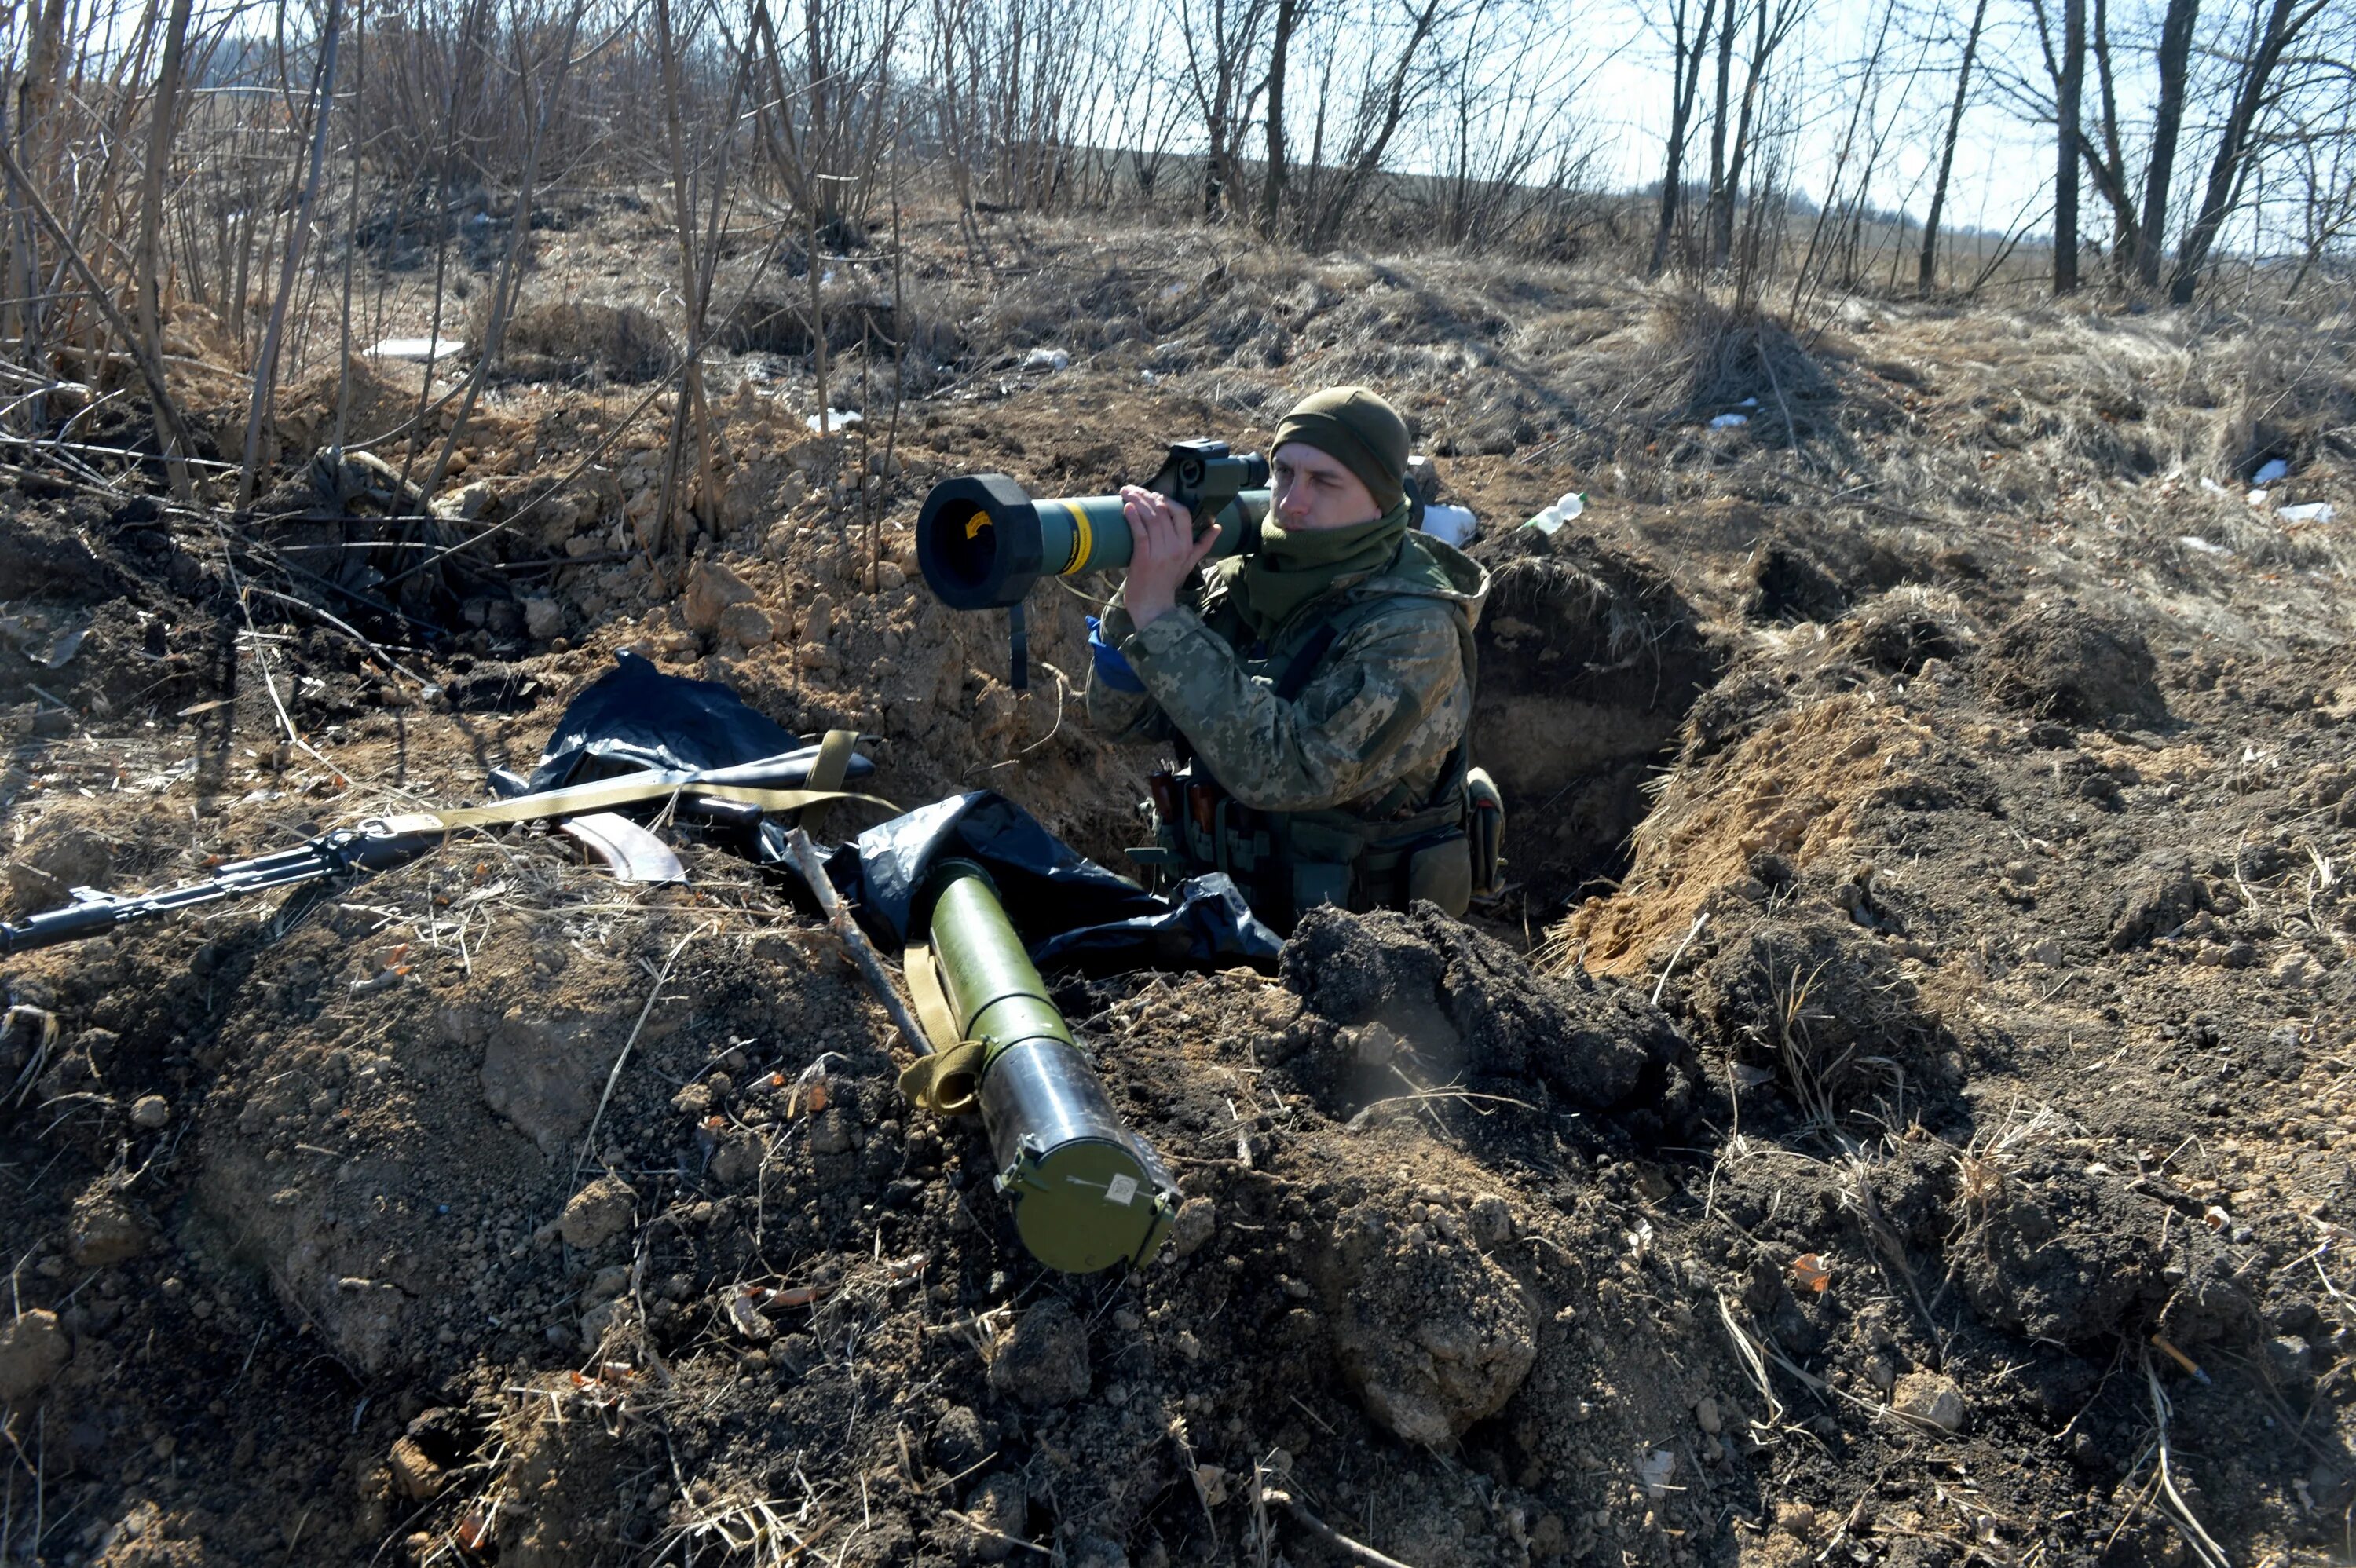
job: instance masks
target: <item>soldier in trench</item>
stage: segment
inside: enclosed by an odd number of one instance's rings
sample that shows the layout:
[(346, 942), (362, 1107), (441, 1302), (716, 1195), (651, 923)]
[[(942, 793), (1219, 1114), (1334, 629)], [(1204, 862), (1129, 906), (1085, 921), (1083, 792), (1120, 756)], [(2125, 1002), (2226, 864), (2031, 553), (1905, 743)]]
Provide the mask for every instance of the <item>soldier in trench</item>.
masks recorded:
[(1090, 635), (1093, 658), (1086, 694), (1091, 724), (1116, 738), (1166, 741), (1179, 763), (1153, 777), (1155, 846), (1139, 857), (1179, 876), (1216, 869), (1233, 875), (1261, 918), (1283, 931), (1319, 902), (1365, 911), (1424, 899), (1461, 915), (1487, 873), (1473, 851), (1474, 800), (1495, 798), (1471, 763), (1467, 733), (1473, 705), (1473, 628), (1489, 589), (1488, 572), (1453, 548), (1409, 528), (1408, 428), (1391, 404), (1366, 388), (1339, 386), (1303, 399), (1278, 426), (1270, 455), (1273, 495), (1258, 552), (1205, 564), (1217, 530), (1197, 534), (1186, 508), (1134, 485), (1122, 491), (1134, 551), (1122, 586)]

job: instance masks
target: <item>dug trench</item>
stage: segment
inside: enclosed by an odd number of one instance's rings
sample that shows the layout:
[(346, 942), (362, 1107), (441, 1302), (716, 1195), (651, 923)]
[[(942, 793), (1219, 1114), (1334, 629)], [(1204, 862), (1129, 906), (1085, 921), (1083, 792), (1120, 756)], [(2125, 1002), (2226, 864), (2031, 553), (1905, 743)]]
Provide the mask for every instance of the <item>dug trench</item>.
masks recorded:
[[(629, 1562), (1210, 1561), (1539, 1563), (2319, 1561), (2344, 1545), (2351, 1495), (2344, 1276), (2349, 982), (2351, 672), (2306, 656), (2162, 648), (2099, 596), (2021, 596), (1946, 539), (1868, 551), (1841, 531), (1625, 505), (1558, 533), (1493, 537), (1476, 748), (1508, 790), (1514, 899), (1464, 925), (1430, 912), (1308, 918), (1276, 970), (1062, 980), (1056, 994), (1124, 1114), (1164, 1154), (1186, 1195), (1166, 1253), (1141, 1270), (1076, 1280), (1023, 1254), (973, 1127), (921, 1119), (894, 1088), (905, 1050), (817, 917), (725, 848), (682, 837), (685, 889), (622, 889), (546, 837), (478, 838), (324, 898), (232, 907), (7, 963), (5, 1152), (12, 1315), (0, 1345), (12, 1510), (49, 1562)], [(704, 539), (683, 561), (588, 563), (520, 593), (457, 571), (389, 604), (446, 635), (245, 595), (189, 518), (17, 498), (8, 548), (40, 567), (9, 620), (11, 891), (20, 911), (79, 885), (150, 886), (408, 799), (479, 798), (489, 765), (530, 763), (562, 704), (626, 648), (728, 684), (790, 730), (858, 726), (902, 805), (993, 786), (1115, 866), (1146, 758), (1094, 739), (1076, 710), (1083, 603), (1052, 585), (1032, 601), (1035, 688), (1008, 688), (1000, 624), (938, 612), (910, 581), (905, 532), (859, 527), (863, 480), (819, 443), (779, 441), (755, 515), (795, 523)], [(294, 466), (298, 517), (338, 486), (337, 537), (405, 571), (344, 474)], [(884, 478), (875, 511), (958, 464), (948, 443)], [(1474, 459), (1461, 481), (1496, 517), (1526, 479)], [(1123, 410), (1140, 436), (1214, 413), (1175, 404)]]

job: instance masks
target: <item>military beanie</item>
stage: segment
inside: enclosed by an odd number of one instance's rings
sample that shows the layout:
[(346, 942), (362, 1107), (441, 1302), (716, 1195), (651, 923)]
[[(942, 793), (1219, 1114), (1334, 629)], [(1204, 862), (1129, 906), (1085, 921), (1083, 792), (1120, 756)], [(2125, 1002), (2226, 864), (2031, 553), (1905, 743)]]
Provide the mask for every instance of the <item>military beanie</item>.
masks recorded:
[(1411, 446), (1405, 421), (1392, 405), (1368, 388), (1346, 385), (1318, 391), (1299, 402), (1277, 427), (1270, 452), (1295, 441), (1323, 452), (1342, 463), (1367, 486), (1380, 514), (1387, 514), (1400, 504)]

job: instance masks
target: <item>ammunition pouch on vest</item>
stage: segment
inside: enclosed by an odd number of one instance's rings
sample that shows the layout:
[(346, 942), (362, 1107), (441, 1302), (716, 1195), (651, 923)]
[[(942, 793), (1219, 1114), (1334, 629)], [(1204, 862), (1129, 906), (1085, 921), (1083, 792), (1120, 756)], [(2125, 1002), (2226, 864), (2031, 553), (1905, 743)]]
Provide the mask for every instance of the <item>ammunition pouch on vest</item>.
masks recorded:
[[(1471, 767), (1469, 735), (1451, 752), (1430, 796), (1419, 805), (1402, 782), (1361, 811), (1269, 812), (1248, 806), (1229, 795), (1199, 759), (1182, 753), (1182, 764), (1150, 776), (1155, 845), (1129, 851), (1133, 859), (1182, 876), (1218, 869), (1233, 878), (1262, 918), (1288, 932), (1301, 912), (1325, 902), (1361, 912), (1428, 900), (1454, 916), (1463, 914), (1473, 898), (1495, 891), (1502, 831), (1502, 799), (1485, 771)], [(1283, 700), (1296, 699), (1344, 627), (1328, 621), (1290, 659), (1272, 689)], [(1475, 681), (1475, 653), (1469, 625), (1459, 622), (1467, 688)]]
[(1334, 809), (1281, 813), (1258, 810), (1234, 799), (1197, 761), (1153, 775), (1155, 845), (1131, 857), (1187, 875), (1217, 869), (1232, 877), (1263, 917), (1287, 928), (1305, 910), (1327, 902), (1357, 911), (1404, 907), (1414, 899), (1429, 900), (1453, 914), (1462, 914), (1477, 889), (1462, 770), (1447, 768), (1432, 803), (1378, 818)]

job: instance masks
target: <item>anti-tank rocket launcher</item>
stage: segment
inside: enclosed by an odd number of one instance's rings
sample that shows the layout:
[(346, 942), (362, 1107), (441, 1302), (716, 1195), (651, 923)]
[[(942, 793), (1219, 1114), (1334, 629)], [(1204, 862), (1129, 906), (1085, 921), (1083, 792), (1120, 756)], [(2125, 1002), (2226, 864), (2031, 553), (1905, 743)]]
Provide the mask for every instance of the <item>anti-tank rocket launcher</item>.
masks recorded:
[[(1027, 688), (1027, 645), (1023, 600), (1039, 579), (1126, 568), (1131, 559), (1132, 539), (1119, 495), (1034, 498), (1006, 475), (957, 476), (937, 484), (923, 504), (916, 528), (917, 560), (926, 582), (946, 605), (961, 611), (1004, 606), (1009, 610), (1014, 688)], [(1215, 526), (1220, 535), (1213, 557), (1255, 553), (1271, 498), (1268, 460), (1256, 453), (1233, 453), (1225, 442), (1203, 440), (1172, 443), (1162, 469), (1144, 486), (1189, 509), (1198, 531)]]
[(1120, 1119), (1088, 1057), (1081, 1051), (982, 867), (959, 858), (937, 861), (925, 880), (903, 957), (909, 996), (904, 999), (805, 834), (795, 832), (787, 853), (869, 986), (917, 1057), (899, 1074), (899, 1088), (913, 1103), (943, 1117), (980, 1115), (996, 1168), (995, 1187), (1011, 1203), (1022, 1244), (1041, 1263), (1061, 1272), (1087, 1275), (1121, 1263), (1142, 1265), (1157, 1253), (1173, 1223), (1181, 1190), (1150, 1145)]
[(979, 1113), (989, 1138), (999, 1189), (1013, 1205), (1017, 1231), (1027, 1251), (1048, 1267), (1073, 1274), (1091, 1274), (1118, 1263), (1144, 1264), (1157, 1253), (1174, 1219), (1180, 1189), (1152, 1148), (1120, 1119), (1089, 1059), (1081, 1051), (981, 867), (950, 859), (936, 868), (929, 884), (926, 944), (909, 951), (907, 971), (919, 1016), (937, 1048), (902, 1077), (903, 1089), (943, 1114)]

